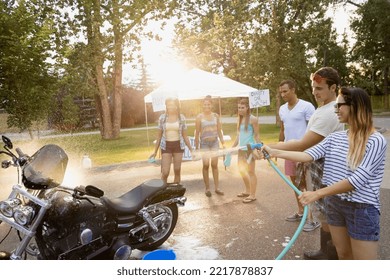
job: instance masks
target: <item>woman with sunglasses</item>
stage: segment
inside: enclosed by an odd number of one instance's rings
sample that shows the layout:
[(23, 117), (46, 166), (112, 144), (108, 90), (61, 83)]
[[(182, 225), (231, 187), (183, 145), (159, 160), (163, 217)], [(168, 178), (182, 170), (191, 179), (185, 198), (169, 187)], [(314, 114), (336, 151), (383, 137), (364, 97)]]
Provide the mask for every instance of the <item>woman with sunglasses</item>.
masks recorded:
[(371, 103), (370, 98), (366, 92), (359, 88), (342, 88), (337, 98), (335, 108), (339, 121), (348, 125), (348, 130), (333, 133), (328, 136), (319, 144), (302, 152), (295, 152), (272, 149), (267, 146), (262, 147), (264, 151), (268, 152), (270, 156), (303, 162), (308, 162), (322, 158), (325, 158), (324, 170), (322, 182), (326, 187), (317, 190), (304, 192), (299, 196), (299, 200), (302, 205), (307, 205), (322, 198), (325, 198), (327, 220), (330, 230), (333, 242), (336, 247), (339, 259), (358, 259), (362, 260), (377, 259), (378, 245), (380, 229), (380, 186), (383, 179), (385, 159), (387, 144), (385, 138), (374, 129)]

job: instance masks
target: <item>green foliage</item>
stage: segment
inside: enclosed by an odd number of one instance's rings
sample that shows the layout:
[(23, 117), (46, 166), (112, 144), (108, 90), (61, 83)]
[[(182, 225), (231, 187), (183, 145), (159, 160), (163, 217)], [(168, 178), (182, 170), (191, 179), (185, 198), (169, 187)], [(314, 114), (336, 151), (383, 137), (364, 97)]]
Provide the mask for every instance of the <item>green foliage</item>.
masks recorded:
[(50, 21), (43, 8), (28, 1), (19, 1), (18, 5), (5, 5), (11, 3), (2, 1), (0, 4), (0, 72), (0, 98), (1, 106), (9, 115), (7, 122), (10, 127), (16, 127), (22, 130), (30, 128), (33, 122), (42, 120), (47, 118), (47, 110), (50, 106), (51, 96), (54, 90), (53, 86), (54, 80), (50, 72), (50, 65), (47, 61), (51, 47), (51, 37), (50, 39), (51, 30)]
[[(310, 73), (322, 66), (334, 66), (343, 77), (347, 77), (347, 50), (338, 44), (335, 32), (332, 28), (330, 19), (325, 18), (325, 13), (332, 1), (309, 1), (299, 0), (277, 1), (236, 1), (207, 1), (207, 10), (201, 1), (183, 2), (181, 21), (177, 26), (177, 35), (175, 44), (192, 64), (200, 68), (215, 72), (221, 72), (233, 79), (260, 89), (269, 88), (272, 96), (276, 96), (276, 90), (280, 81), (286, 79), (293, 79), (297, 82), (300, 98), (306, 99), (315, 103), (311, 90)], [(271, 103), (271, 108), (275, 108), (275, 104)], [(271, 98), (271, 102), (275, 102), (275, 98)]]
[(353, 49), (352, 58), (355, 63), (356, 72), (354, 71), (355, 85), (365, 88), (371, 94), (384, 94), (384, 104), (386, 109), (390, 108), (389, 94), (390, 82), (389, 78), (390, 66), (390, 16), (390, 2), (387, 0), (369, 0), (357, 9), (358, 16), (351, 22), (351, 28), (356, 34), (356, 42)]

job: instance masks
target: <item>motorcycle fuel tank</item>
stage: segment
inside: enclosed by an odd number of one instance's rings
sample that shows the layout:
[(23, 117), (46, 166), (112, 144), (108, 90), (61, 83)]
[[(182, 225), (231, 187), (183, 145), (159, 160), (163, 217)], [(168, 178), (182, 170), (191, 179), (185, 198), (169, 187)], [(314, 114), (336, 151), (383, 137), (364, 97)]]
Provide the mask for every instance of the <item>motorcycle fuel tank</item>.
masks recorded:
[(52, 207), (48, 210), (46, 219), (52, 222), (64, 224), (70, 224), (79, 223), (85, 221), (95, 220), (99, 216), (103, 215), (104, 211), (104, 207), (100, 203), (99, 201), (95, 200), (94, 201), (82, 199), (76, 199), (69, 193), (65, 192), (61, 192), (55, 191), (51, 196)]

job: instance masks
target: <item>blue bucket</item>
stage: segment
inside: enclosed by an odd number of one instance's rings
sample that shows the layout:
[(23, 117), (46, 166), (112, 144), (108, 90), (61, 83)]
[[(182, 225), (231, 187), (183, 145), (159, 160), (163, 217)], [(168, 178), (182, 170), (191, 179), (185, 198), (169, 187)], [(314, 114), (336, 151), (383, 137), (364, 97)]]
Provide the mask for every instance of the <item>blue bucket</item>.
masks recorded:
[(143, 256), (143, 260), (176, 260), (176, 255), (173, 250), (167, 250), (159, 249), (161, 250), (156, 250), (148, 253)]

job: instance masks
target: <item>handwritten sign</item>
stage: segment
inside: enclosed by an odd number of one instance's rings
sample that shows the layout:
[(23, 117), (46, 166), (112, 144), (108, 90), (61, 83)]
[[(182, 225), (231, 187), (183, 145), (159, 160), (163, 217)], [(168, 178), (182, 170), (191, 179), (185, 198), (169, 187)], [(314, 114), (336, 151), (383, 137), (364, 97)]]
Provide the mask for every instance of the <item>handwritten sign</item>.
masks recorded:
[[(184, 161), (192, 160), (193, 159), (191, 154), (190, 151), (186, 145), (185, 148), (182, 159)], [(195, 150), (195, 138), (193, 137), (188, 137), (193, 150)]]
[(256, 108), (270, 105), (270, 100), (269, 89), (263, 89), (265, 90), (260, 90), (252, 92), (249, 94), (249, 98), (250, 108)]
[(152, 94), (152, 102), (153, 112), (164, 111), (165, 109), (165, 96), (161, 95), (153, 96)]

